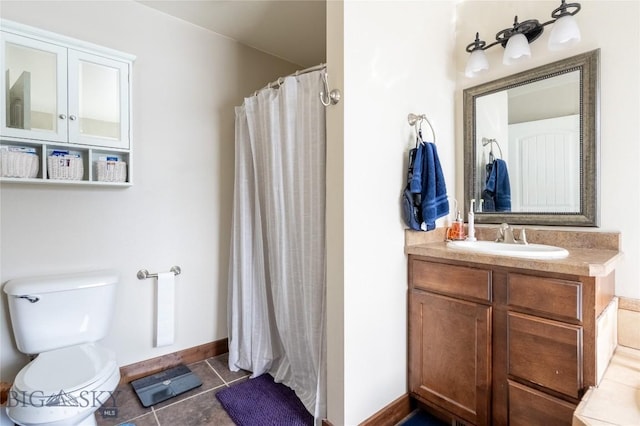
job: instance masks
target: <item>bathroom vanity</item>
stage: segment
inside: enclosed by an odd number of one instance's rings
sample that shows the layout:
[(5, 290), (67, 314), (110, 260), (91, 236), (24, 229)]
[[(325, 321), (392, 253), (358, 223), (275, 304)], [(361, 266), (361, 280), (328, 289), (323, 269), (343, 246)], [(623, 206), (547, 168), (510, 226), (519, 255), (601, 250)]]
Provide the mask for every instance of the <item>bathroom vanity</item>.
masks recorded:
[[(409, 300), (408, 327), (408, 378), (410, 396), (441, 417), (463, 425), (571, 425), (573, 413), (584, 392), (598, 383), (615, 348), (615, 328), (614, 269), (619, 257), (619, 234), (611, 233), (527, 230), (530, 241), (564, 247), (570, 252), (565, 259), (543, 260), (460, 252), (447, 247), (442, 234), (407, 231), (405, 251), (408, 255)], [(479, 239), (488, 240), (495, 236), (495, 229), (480, 228)]]

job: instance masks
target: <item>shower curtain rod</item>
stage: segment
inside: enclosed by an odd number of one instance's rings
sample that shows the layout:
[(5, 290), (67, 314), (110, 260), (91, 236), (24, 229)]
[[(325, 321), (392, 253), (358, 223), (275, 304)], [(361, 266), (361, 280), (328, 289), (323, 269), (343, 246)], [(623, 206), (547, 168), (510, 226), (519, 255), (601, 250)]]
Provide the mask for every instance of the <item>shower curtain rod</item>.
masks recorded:
[(307, 73), (313, 72), (319, 70), (326, 69), (326, 63), (321, 63), (321, 64), (314, 66), (301, 70), (299, 70), (284, 77), (280, 77), (276, 80), (267, 84), (266, 86), (261, 89), (254, 92), (255, 97), (260, 91), (271, 88), (276, 88), (282, 85), (285, 78), (291, 76), (296, 76)]

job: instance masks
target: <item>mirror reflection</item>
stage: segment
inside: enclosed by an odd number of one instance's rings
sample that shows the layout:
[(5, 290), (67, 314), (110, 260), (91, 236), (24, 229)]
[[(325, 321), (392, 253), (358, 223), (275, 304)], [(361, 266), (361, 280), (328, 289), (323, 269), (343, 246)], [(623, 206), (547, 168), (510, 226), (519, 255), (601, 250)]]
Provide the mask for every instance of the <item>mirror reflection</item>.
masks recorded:
[(57, 59), (54, 53), (10, 43), (5, 43), (5, 59), (8, 105), (6, 112), (7, 126), (22, 129), (35, 129), (56, 132), (56, 120), (57, 98), (56, 85), (57, 73)]
[(597, 160), (597, 134), (599, 49), (464, 90), (464, 114), (465, 208), (475, 199), (475, 218), (478, 223), (498, 223), (597, 226), (597, 197), (598, 193)]
[(79, 120), (80, 130), (82, 134), (106, 138), (117, 139), (120, 134), (120, 108), (121, 102), (119, 98), (120, 74), (118, 69), (86, 61), (79, 61)]
[(580, 128), (580, 70), (571, 72), (476, 98), (476, 183), (474, 199), (479, 200), (476, 212), (579, 212), (580, 206), (579, 188), (580, 182), (579, 156)]

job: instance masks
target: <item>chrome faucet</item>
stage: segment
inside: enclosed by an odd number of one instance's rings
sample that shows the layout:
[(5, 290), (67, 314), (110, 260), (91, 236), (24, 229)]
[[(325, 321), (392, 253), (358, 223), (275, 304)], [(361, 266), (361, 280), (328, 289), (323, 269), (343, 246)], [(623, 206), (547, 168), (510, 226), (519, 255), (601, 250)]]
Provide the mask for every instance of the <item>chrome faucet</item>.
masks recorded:
[(514, 238), (513, 228), (507, 223), (502, 223), (499, 228), (497, 237), (496, 242), (502, 242), (508, 244), (521, 244), (525, 245), (528, 244), (526, 237), (526, 233), (523, 227), (520, 232), (519, 239)]

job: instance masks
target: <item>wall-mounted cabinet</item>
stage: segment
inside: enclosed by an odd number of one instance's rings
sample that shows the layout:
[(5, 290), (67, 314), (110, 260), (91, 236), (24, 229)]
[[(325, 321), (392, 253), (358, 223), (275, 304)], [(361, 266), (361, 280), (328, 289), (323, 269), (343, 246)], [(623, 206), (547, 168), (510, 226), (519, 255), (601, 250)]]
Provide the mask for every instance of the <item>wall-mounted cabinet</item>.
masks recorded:
[[(1, 20), (0, 64), (2, 69), (0, 95), (4, 100), (0, 117), (0, 176), (2, 181), (23, 182), (63, 182), (129, 185), (131, 181), (131, 77), (134, 56), (9, 21)], [(33, 163), (37, 164), (38, 170), (34, 176)], [(31, 165), (29, 172), (23, 168)]]

